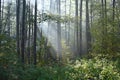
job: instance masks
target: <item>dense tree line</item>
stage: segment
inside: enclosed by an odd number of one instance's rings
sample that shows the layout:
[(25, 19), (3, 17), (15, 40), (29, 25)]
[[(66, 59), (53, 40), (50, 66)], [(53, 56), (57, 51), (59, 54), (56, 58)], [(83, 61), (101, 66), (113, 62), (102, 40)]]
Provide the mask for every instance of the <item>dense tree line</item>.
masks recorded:
[[(50, 0), (50, 4), (51, 4), (55, 2), (56, 9), (55, 10), (58, 15), (61, 15), (57, 18), (60, 20), (57, 20), (57, 41), (56, 41), (58, 46), (57, 47), (58, 52), (57, 52), (56, 56), (62, 58), (62, 47), (61, 43), (62, 39), (62, 29), (61, 25), (64, 24), (65, 29), (64, 31), (65, 39), (67, 44), (71, 44), (73, 45), (67, 45), (72, 47), (70, 48), (73, 48), (73, 54), (74, 52), (76, 56), (79, 56), (85, 53), (90, 53), (88, 52), (92, 51), (92, 44), (96, 44), (94, 40), (95, 40), (93, 36), (92, 38), (91, 30), (95, 23), (94, 23), (96, 19), (94, 21), (94, 17), (100, 20), (101, 22), (101, 28), (102, 34), (100, 34), (102, 39), (101, 40), (99, 44), (99, 46), (100, 44), (102, 49), (107, 48), (107, 38), (104, 38), (108, 35), (107, 32), (109, 30), (107, 27), (109, 24), (110, 17), (109, 19), (110, 13), (112, 16), (111, 20), (113, 20), (113, 25), (112, 23), (113, 28), (118, 24), (114, 23), (119, 20), (118, 14), (119, 10), (119, 1), (112, 0), (114, 1), (111, 1), (113, 2), (104, 0), (98, 1), (93, 0), (89, 1), (90, 0), (82, 1), (84, 0), (77, 1), (79, 0), (71, 1), (72, 0), (62, 2), (57, 0), (55, 1)], [(16, 0), (16, 34), (17, 48), (17, 52), (19, 55), (20, 56), (21, 54), (21, 59), (24, 64), (24, 59), (26, 55), (25, 54), (27, 50), (28, 56), (28, 61), (30, 64), (30, 58), (29, 60), (31, 54), (29, 53), (33, 52), (34, 58), (34, 64), (36, 64), (36, 50), (37, 26), (37, 21), (38, 17), (37, 12), (38, 11), (37, 7), (37, 3), (34, 4), (34, 7), (32, 6), (30, 1), (23, 0), (23, 1)], [(12, 18), (11, 7), (12, 9), (12, 0), (7, 2), (7, 6), (4, 5), (4, 0), (3, 0), (0, 6), (1, 6), (1, 10), (0, 11), (1, 15), (0, 16), (1, 24), (0, 22), (1, 27), (0, 28), (0, 33), (5, 32), (10, 36), (12, 29), (12, 24), (10, 18)], [(64, 2), (65, 12), (64, 11), (66, 17), (68, 13), (68, 22), (62, 23), (61, 20), (60, 21), (62, 11), (61, 6)], [(74, 22), (70, 20), (71, 11), (73, 11), (70, 9), (74, 9), (73, 12), (75, 12), (75, 20)], [(83, 24), (83, 20), (85, 19), (86, 23), (85, 21), (85, 34), (83, 31), (84, 29)], [(3, 17), (6, 17), (7, 22), (5, 24), (4, 21)], [(73, 5), (73, 1), (75, 4), (75, 8), (70, 6)], [(86, 17), (84, 18), (82, 16), (84, 12)], [(24, 46), (26, 46), (26, 43), (28, 43), (28, 49)], [(100, 14), (100, 18), (98, 15), (93, 16), (95, 15), (93, 14)], [(33, 50), (30, 50), (30, 47), (33, 46)], [(74, 36), (72, 40), (69, 39), (71, 39), (70, 36)], [(8, 12), (4, 15), (3, 13), (6, 11)], [(83, 7), (83, 3), (87, 5)], [(112, 3), (112, 7), (108, 6)], [(4, 10), (5, 8), (3, 7), (7, 7), (7, 10)], [(87, 10), (85, 11), (83, 10), (84, 7)], [(70, 26), (72, 25), (73, 23), (75, 27)], [(45, 6), (43, 4), (43, 11)], [(98, 9), (94, 8), (96, 7), (100, 7)], [(111, 12), (110, 8), (112, 8), (112, 14)], [(69, 6), (67, 4), (67, 2), (69, 2)], [(52, 6), (50, 6), (50, 7), (52, 11)], [(70, 7), (69, 8), (68, 10), (66, 7)], [(50, 17), (50, 18), (55, 16), (54, 15)], [(93, 1), (96, 3), (95, 5), (93, 2)], [(69, 14), (67, 11), (66, 13), (67, 9), (69, 12)], [(74, 29), (73, 32), (72, 31), (71, 33), (72, 29)], [(114, 44), (114, 42), (110, 42), (113, 44)], [(114, 32), (114, 28), (112, 31)], [(72, 43), (69, 41), (73, 41)], [(40, 17), (43, 18), (44, 16)], [(83, 41), (84, 39), (85, 43)], [(33, 11), (34, 8), (34, 13)], [(98, 12), (100, 13), (95, 13)], [(5, 27), (2, 26), (4, 25)], [(33, 39), (32, 41), (31, 38)], [(32, 45), (30, 44), (33, 43)], [(73, 17), (72, 19), (74, 19)], [(32, 37), (30, 36), (32, 35)], [(43, 2), (44, 4), (44, 1)], [(71, 35), (72, 34), (74, 35)]]
[[(39, 4), (41, 8), (41, 10), (39, 10), (37, 0), (33, 1), (27, 0), (21, 0), (23, 1), (17, 0), (16, 1), (12, 0), (8, 1), (0, 0), (0, 32), (1, 36), (3, 34), (15, 39), (16, 43), (16, 50), (19, 58), (23, 64), (32, 64), (37, 65), (35, 64), (39, 63), (40, 59), (48, 60), (49, 56), (52, 56), (49, 58), (54, 58), (54, 60), (59, 61), (63, 60), (65, 56), (72, 56), (68, 58), (78, 57), (82, 57), (82, 55), (90, 53), (101, 53), (105, 54), (109, 53), (113, 55), (119, 52), (120, 47), (119, 46), (119, 30), (120, 32), (119, 26), (120, 26), (119, 22), (120, 4), (119, 0), (111, 0), (113, 1), (107, 0), (78, 0), (72, 1), (74, 0), (49, 0), (48, 4), (50, 5), (46, 6), (44, 0)], [(44, 9), (46, 9), (47, 6), (50, 10), (48, 11)], [(47, 31), (47, 33), (45, 33), (45, 32), (45, 27)], [(67, 49), (69, 54), (66, 54)], [(47, 22), (48, 26), (46, 28), (46, 24)], [(0, 40), (0, 44), (1, 46), (1, 42)]]
[(119, 80), (120, 78), (120, 0), (0, 0), (0, 80)]

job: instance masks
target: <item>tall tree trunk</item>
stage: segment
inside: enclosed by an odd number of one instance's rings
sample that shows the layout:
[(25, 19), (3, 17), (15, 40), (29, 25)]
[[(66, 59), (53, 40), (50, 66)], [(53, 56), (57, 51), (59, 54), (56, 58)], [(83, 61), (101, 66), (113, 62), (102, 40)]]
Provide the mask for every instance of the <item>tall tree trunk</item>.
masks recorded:
[(11, 24), (10, 19), (10, 12), (11, 6), (11, 2), (9, 0), (8, 5), (8, 13), (7, 11), (8, 16), (7, 14), (8, 18), (7, 16), (8, 20), (7, 24), (8, 30), (8, 34), (10, 37), (10, 29), (11, 27), (10, 22)]
[(3, 0), (2, 9), (2, 13), (1, 18), (3, 21), (4, 9), (4, 0)]
[(82, 53), (82, 6), (83, 0), (81, 0), (80, 3), (80, 44), (79, 55), (83, 54)]
[(101, 0), (101, 13), (102, 23), (102, 27), (104, 24), (104, 2), (105, 1)]
[(22, 27), (21, 25), (22, 29), (22, 33), (21, 46), (21, 54), (22, 62), (24, 65), (25, 61), (24, 59), (25, 47), (25, 34), (24, 36), (25, 32), (25, 18), (26, 6), (26, 0), (23, 0), (23, 5), (22, 18)]
[(37, 32), (37, 0), (35, 0), (35, 10), (34, 23), (34, 42), (33, 49), (34, 53), (33, 51), (34, 57), (34, 64), (35, 66), (37, 62), (35, 61), (37, 60), (36, 57), (37, 57), (36, 52), (36, 44)]
[(78, 35), (78, 0), (75, 0), (75, 6), (76, 4), (75, 9), (76, 7), (75, 12), (76, 10), (75, 15), (75, 20), (76, 18), (75, 22), (75, 26), (76, 38), (76, 50), (77, 48), (76, 52), (76, 56), (80, 55), (77, 53), (79, 53), (79, 49), (78, 40), (79, 42)]
[(91, 36), (90, 31), (89, 18), (89, 8), (88, 3), (89, 5), (89, 0), (86, 0), (86, 34), (87, 46), (87, 54), (89, 52), (91, 45), (90, 47), (91, 41)]
[(113, 16), (112, 14), (113, 21), (114, 23), (115, 17), (115, 0), (113, 0)]
[[(2, 32), (2, 24), (1, 13), (1, 0), (0, 1), (0, 36)], [(1, 40), (0, 42), (0, 49), (1, 47)]]
[[(58, 51), (58, 59), (61, 60), (62, 58), (62, 52), (61, 39), (61, 23), (59, 19), (57, 22), (57, 41), (58, 49), (57, 47)], [(57, 11), (59, 15), (59, 18), (62, 18), (60, 17), (61, 15), (61, 7), (60, 9), (61, 5), (60, 7), (61, 3), (60, 5), (61, 0), (57, 0)]]
[(16, 0), (16, 9), (17, 7), (16, 12), (16, 33), (17, 45), (17, 52), (19, 57), (20, 55), (20, 35), (19, 37), (20, 33), (19, 35), (20, 27), (19, 29), (20, 25), (19, 22), (19, 18), (20, 14), (19, 16), (20, 10), (20, 0)]
[[(104, 0), (105, 6), (105, 24), (107, 27), (107, 4), (106, 0)], [(106, 31), (107, 33), (107, 29), (106, 27)]]
[[(104, 39), (105, 31), (105, 27), (104, 14), (104, 0), (101, 0), (101, 22), (102, 26), (101, 24), (102, 28), (102, 37), (101, 44), (101, 48), (104, 49), (105, 48), (104, 43), (105, 45), (105, 37)], [(102, 53), (104, 53), (103, 51)], [(101, 51), (102, 51), (102, 50), (101, 49)]]
[(30, 21), (31, 17), (30, 19), (31, 14), (30, 16), (31, 11), (30, 9), (31, 7), (30, 6), (30, 2), (29, 0), (29, 5), (27, 6), (29, 6), (28, 10), (29, 8), (28, 13), (29, 11), (28, 18), (29, 23), (28, 28), (28, 52), (27, 50), (28, 54), (28, 64), (30, 64), (30, 51), (31, 49), (30, 50), (31, 46), (30, 47), (31, 40), (31, 36), (30, 38), (31, 30), (31, 19)]
[(1, 14), (1, 0), (0, 1), (0, 35), (2, 31), (2, 25)]
[[(67, 44), (67, 36), (68, 38), (67, 34), (68, 32), (67, 31), (66, 20), (65, 23), (65, 39)], [(66, 15), (66, 0), (65, 1), (65, 17)]]
[[(113, 12), (112, 16), (113, 22), (113, 27), (112, 32), (115, 33), (114, 26), (115, 28), (115, 0), (113, 0)], [(113, 40), (111, 43), (112, 45), (111, 50), (114, 51), (114, 46), (113, 48), (114, 42)]]
[(90, 15), (91, 15), (90, 19), (90, 23), (91, 23), (90, 27), (92, 27), (93, 21), (93, 0), (91, 0), (90, 5)]
[[(71, 28), (70, 30), (71, 25), (71, 21), (69, 19), (69, 23), (68, 26), (69, 24), (68, 28), (68, 32), (67, 37), (68, 35), (67, 43), (69, 47), (70, 44), (70, 38)], [(69, 11), (69, 17), (71, 17), (71, 0), (70, 0)]]

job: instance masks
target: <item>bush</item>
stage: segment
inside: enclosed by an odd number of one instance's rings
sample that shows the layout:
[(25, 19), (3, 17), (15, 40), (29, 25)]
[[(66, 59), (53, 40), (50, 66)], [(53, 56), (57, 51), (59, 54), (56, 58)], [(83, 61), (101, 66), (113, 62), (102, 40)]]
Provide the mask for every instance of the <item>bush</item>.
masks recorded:
[[(113, 59), (106, 57), (109, 55), (93, 55), (95, 56), (91, 55), (93, 57), (89, 58), (90, 59), (84, 57), (84, 58), (74, 61), (72, 61), (63, 65), (63, 64), (58, 63), (54, 63), (53, 65), (36, 66), (24, 64), (24, 65), (19, 62), (18, 59), (15, 49), (15, 44), (14, 40), (4, 35), (0, 35), (0, 39), (2, 47), (1, 45), (0, 50), (0, 80), (120, 80), (120, 60), (118, 56), (114, 58), (116, 58), (117, 59)], [(111, 61), (114, 60), (116, 61)]]
[(28, 75), (26, 79), (24, 77), (24, 80), (120, 80), (120, 74), (116, 65), (117, 64), (112, 61), (110, 61), (104, 58), (100, 59), (99, 59), (96, 57), (92, 59), (84, 59), (76, 60), (75, 63), (64, 65), (61, 66), (57, 64), (56, 66), (56, 64), (52, 66), (43, 66), (36, 68), (34, 68), (26, 70), (27, 75)]

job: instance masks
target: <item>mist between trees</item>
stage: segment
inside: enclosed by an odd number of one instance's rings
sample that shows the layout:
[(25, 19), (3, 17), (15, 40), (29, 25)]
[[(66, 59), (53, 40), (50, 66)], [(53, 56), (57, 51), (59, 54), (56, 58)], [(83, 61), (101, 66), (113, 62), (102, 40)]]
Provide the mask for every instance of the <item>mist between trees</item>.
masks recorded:
[[(68, 65), (73, 65), (77, 59), (81, 59), (82, 60), (83, 58), (88, 59), (88, 63), (89, 63), (89, 59), (99, 58), (98, 60), (102, 58), (109, 59), (112, 61), (116, 60), (116, 63), (120, 63), (119, 61), (120, 53), (120, 1), (118, 0), (0, 0), (0, 61), (1, 59), (0, 69), (2, 69), (6, 70), (8, 65), (13, 65), (13, 66), (17, 64), (22, 65), (23, 70), (27, 65), (32, 66), (32, 65), (42, 67), (46, 65), (49, 66), (56, 64), (61, 65), (59, 66), (65, 65), (70, 62), (73, 63)], [(96, 79), (91, 79), (87, 78), (83, 77), (85, 78), (79, 80), (106, 80), (98, 78)], [(0, 77), (4, 80), (8, 78), (2, 77)], [(115, 80), (112, 78), (108, 78), (108, 80)], [(74, 79), (70, 79), (73, 80), (77, 80), (80, 78), (76, 78)], [(55, 80), (62, 80), (61, 78), (59, 79), (58, 78)], [(8, 61), (12, 59), (11, 63)], [(86, 59), (84, 63), (87, 63)], [(9, 71), (8, 73), (12, 72), (13, 71)], [(2, 76), (6, 76), (4, 75), (3, 75), (1, 71)], [(66, 80), (71, 80), (69, 79), (63, 79)], [(14, 80), (18, 80), (20, 79), (16, 79)], [(37, 79), (35, 80), (39, 80), (41, 79)], [(8, 70), (11, 69), (10, 67)], [(13, 60), (12, 58), (13, 55)], [(99, 63), (94, 63), (97, 64)], [(119, 68), (118, 71), (119, 73)], [(47, 79), (42, 79), (45, 80)], [(49, 79), (52, 80), (54, 79)]]

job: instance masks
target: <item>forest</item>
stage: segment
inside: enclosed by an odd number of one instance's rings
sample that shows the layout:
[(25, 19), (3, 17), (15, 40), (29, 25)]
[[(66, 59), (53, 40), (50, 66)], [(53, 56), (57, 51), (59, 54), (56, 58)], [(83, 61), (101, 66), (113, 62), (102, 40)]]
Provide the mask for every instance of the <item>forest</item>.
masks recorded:
[(0, 80), (120, 80), (120, 0), (0, 0)]

